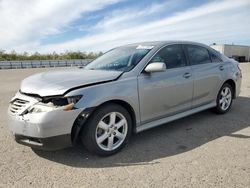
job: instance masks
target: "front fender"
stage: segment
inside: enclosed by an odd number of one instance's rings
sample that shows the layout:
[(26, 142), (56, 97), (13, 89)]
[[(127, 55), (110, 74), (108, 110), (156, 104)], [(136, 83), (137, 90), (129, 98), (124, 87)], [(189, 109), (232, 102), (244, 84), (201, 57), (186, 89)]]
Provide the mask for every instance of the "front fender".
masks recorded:
[(67, 94), (66, 96), (79, 95), (83, 95), (83, 98), (75, 104), (76, 109), (77, 108), (88, 108), (97, 107), (106, 102), (114, 100), (118, 100), (123, 101), (127, 103), (133, 108), (135, 115), (136, 120), (136, 124), (140, 123), (139, 104), (138, 96), (137, 81), (137, 77), (131, 77), (129, 78), (121, 79), (114, 81), (100, 84), (88, 87), (86, 87), (74, 90)]

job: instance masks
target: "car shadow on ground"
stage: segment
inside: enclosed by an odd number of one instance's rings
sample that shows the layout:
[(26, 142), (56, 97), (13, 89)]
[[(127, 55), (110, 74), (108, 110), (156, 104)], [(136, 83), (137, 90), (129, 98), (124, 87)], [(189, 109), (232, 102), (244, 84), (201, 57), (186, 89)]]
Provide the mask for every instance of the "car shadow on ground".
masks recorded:
[(228, 136), (233, 137), (236, 139), (249, 139), (250, 137), (236, 132), (250, 126), (250, 98), (244, 97), (239, 97), (234, 102), (232, 109), (227, 114), (221, 115), (217, 115), (208, 110), (152, 129), (132, 136), (128, 146), (126, 147), (120, 152), (115, 155), (108, 157), (100, 157), (93, 155), (86, 151), (80, 146), (57, 151), (50, 152), (35, 150), (33, 150), (37, 155), (48, 160), (74, 167), (85, 168), (97, 168), (121, 166), (147, 165), (158, 163), (156, 159), (164, 158), (190, 151), (196, 148), (223, 136)]

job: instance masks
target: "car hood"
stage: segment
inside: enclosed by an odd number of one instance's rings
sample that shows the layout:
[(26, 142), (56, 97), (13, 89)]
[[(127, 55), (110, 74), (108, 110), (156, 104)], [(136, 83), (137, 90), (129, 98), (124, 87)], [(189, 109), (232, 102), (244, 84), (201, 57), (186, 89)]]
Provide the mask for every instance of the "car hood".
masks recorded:
[(38, 95), (42, 97), (46, 96), (61, 95), (65, 94), (69, 90), (74, 88), (83, 87), (89, 85), (101, 83), (114, 80), (118, 78), (123, 72), (117, 71), (112, 71), (94, 70), (74, 69), (76, 70), (71, 70), (55, 71), (47, 72), (36, 74), (26, 78), (22, 81), (20, 90), (24, 93)]

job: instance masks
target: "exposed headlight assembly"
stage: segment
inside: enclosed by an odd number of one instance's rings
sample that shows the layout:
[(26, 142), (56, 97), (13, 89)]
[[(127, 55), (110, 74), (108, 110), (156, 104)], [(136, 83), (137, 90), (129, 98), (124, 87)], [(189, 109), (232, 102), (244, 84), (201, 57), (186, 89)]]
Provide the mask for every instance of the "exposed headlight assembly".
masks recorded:
[(28, 110), (28, 113), (33, 113), (48, 112), (57, 109), (61, 109), (67, 111), (73, 110), (74, 106), (82, 97), (82, 95), (77, 95), (79, 96), (61, 97), (52, 97), (45, 99), (41, 102), (37, 103)]
[(48, 112), (56, 108), (55, 106), (46, 104), (40, 102), (31, 107), (28, 111), (28, 113), (37, 113), (44, 112)]
[(74, 96), (68, 97), (66, 98), (69, 104), (74, 103), (72, 104), (76, 104), (82, 97), (82, 95), (77, 95), (79, 96)]

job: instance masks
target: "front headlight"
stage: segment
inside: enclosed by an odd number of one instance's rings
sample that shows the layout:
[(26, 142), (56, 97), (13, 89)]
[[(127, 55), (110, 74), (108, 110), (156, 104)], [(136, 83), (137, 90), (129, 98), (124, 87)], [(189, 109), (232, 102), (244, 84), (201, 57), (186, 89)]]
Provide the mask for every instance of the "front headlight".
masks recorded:
[(56, 108), (55, 106), (51, 105), (49, 105), (41, 103), (37, 103), (28, 110), (29, 113), (34, 113), (47, 112), (51, 111)]
[(82, 98), (82, 95), (77, 95), (79, 96), (73, 96), (67, 97), (67, 100), (70, 105), (72, 103), (75, 104)]
[(77, 95), (79, 96), (61, 97), (52, 97), (48, 98), (43, 101), (38, 103), (31, 107), (28, 111), (28, 113), (33, 113), (48, 112), (57, 109), (61, 109), (67, 111), (72, 110), (74, 106), (82, 97), (82, 95)]

